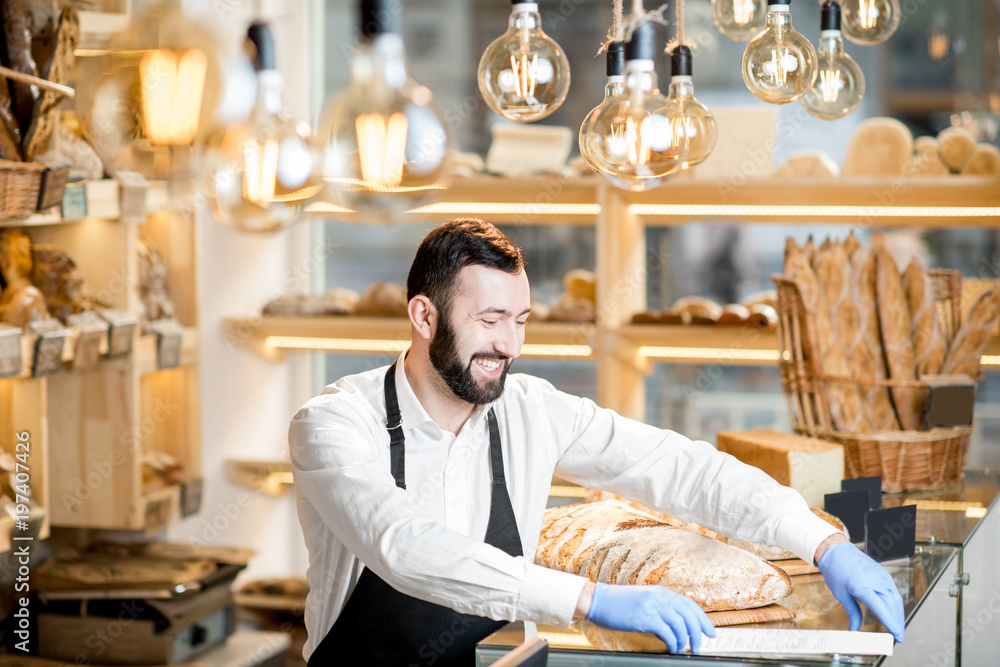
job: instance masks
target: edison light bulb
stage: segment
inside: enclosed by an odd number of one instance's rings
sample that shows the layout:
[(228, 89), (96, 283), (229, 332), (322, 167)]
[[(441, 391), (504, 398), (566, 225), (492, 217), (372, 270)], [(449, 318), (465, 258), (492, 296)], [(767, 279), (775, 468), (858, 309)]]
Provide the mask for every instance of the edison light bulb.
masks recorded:
[(726, 37), (738, 41), (746, 41), (756, 35), (764, 28), (766, 15), (766, 0), (712, 0), (713, 18), (716, 26)]
[(600, 144), (610, 139), (602, 136), (596, 123), (603, 115), (607, 107), (616, 103), (613, 98), (622, 94), (624, 87), (625, 47), (624, 42), (614, 42), (609, 45), (607, 53), (607, 70), (608, 82), (605, 89), (605, 100), (590, 112), (581, 126), (579, 137), (579, 144), (581, 155), (589, 166), (620, 189), (645, 190), (658, 186), (665, 179), (646, 179), (635, 183), (618, 178), (616, 171), (611, 169), (598, 157)]
[(899, 0), (843, 0), (841, 7), (843, 14), (843, 33), (850, 41), (863, 45), (874, 45), (884, 42), (889, 39), (899, 26), (901, 19), (901, 9)]
[(236, 94), (246, 102), (224, 121), (243, 120), (249, 112), (253, 99), (253, 79), (248, 62), (237, 64), (221, 47), (217, 36), (184, 16), (179, 3), (161, 2), (150, 4), (126, 29), (112, 38), (111, 47), (103, 59), (99, 81), (92, 94), (78, 96), (78, 103), (88, 119), (92, 143), (111, 172), (132, 171), (152, 179), (184, 180), (195, 175), (195, 145), (200, 143), (220, 120), (220, 112), (232, 90), (232, 82), (249, 81), (248, 89)]
[(270, 31), (265, 24), (253, 23), (248, 30), (248, 41), (254, 45), (254, 65), (258, 75), (257, 101), (247, 121), (228, 127), (222, 136), (219, 146), (209, 151), (205, 157), (208, 174), (203, 190), (214, 217), (222, 224), (248, 231), (273, 232), (286, 228), (299, 220), (306, 205), (317, 196), (322, 186), (318, 173), (318, 160), (311, 146), (309, 127), (290, 118), (282, 103), (283, 81), (274, 64), (274, 47)]
[(546, 117), (555, 111), (564, 101), (570, 85), (569, 62), (560, 46), (543, 32), (537, 3), (520, 0), (513, 0), (508, 30), (487, 47), (480, 60), (477, 73), (479, 89), (488, 106), (507, 119), (522, 122), (532, 122)]
[(768, 0), (769, 5), (765, 29), (750, 41), (743, 55), (742, 64), (743, 79), (751, 93), (763, 101), (775, 104), (785, 104), (796, 100), (806, 94), (813, 85), (816, 75), (816, 52), (811, 43), (793, 28), (790, 15), (790, 0)]
[(317, 132), (318, 143), (323, 152), (322, 169), (326, 187), (323, 196), (335, 204), (366, 214), (390, 219), (408, 210), (426, 204), (446, 187), (446, 153), (448, 138), (444, 123), (433, 105), (430, 90), (409, 80), (402, 38), (390, 23), (399, 12), (386, 0), (361, 0), (361, 23), (362, 45), (350, 60), (350, 82), (347, 89), (323, 109)]
[(694, 90), (692, 82), (692, 52), (687, 46), (681, 45), (674, 48), (671, 55), (672, 77), (668, 92), (668, 97), (684, 115), (685, 132), (688, 138), (689, 146), (685, 166), (692, 166), (704, 161), (712, 152), (716, 144), (718, 133), (716, 121), (708, 108), (694, 97)]
[(682, 115), (675, 105), (660, 93), (657, 87), (653, 60), (655, 53), (655, 32), (651, 22), (634, 29), (632, 38), (625, 48), (624, 79), (621, 92), (613, 94), (588, 114), (581, 128), (581, 153), (592, 169), (608, 177), (616, 186), (634, 190), (647, 190), (660, 184), (664, 178), (678, 171), (682, 166), (687, 155), (688, 143)]
[(837, 3), (826, 0), (821, 8), (821, 37), (817, 60), (818, 73), (816, 81), (810, 91), (800, 99), (800, 104), (811, 114), (822, 119), (832, 120), (846, 116), (858, 107), (864, 95), (865, 83), (863, 73), (856, 61), (844, 52), (840, 29), (841, 21), (840, 7)]

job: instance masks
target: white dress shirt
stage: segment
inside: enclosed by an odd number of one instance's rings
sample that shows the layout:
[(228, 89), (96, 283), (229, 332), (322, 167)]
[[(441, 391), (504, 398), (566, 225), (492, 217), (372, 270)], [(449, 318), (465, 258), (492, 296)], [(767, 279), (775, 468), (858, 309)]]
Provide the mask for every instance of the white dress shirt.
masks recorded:
[(311, 654), (339, 616), (365, 566), (401, 592), (467, 613), (499, 620), (535, 621), (564, 627), (570, 623), (586, 578), (534, 565), (533, 559), (553, 473), (584, 486), (609, 490), (735, 538), (781, 546), (810, 563), (820, 542), (838, 531), (812, 514), (799, 494), (705, 443), (628, 419), (585, 399), (561, 392), (542, 379), (522, 374), (509, 374), (503, 395), (492, 404), (498, 420), (508, 489), (525, 556), (515, 558), (483, 542), (489, 517), (491, 478), (487, 413), (490, 406), (480, 406), (456, 436), (434, 424), (413, 393), (404, 371), (404, 351), (396, 366), (396, 384), (405, 438), (405, 490), (397, 488), (389, 466), (389, 437), (384, 424), (384, 367), (343, 378), (309, 401), (292, 419), (289, 440), (299, 516), (309, 554), (305, 657)]

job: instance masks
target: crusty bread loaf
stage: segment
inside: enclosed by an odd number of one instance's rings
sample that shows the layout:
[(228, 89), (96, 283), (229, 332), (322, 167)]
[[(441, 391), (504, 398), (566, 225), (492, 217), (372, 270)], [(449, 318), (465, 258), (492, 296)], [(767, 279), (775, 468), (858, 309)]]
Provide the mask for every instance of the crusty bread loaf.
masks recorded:
[(777, 294), (775, 289), (770, 289), (751, 294), (740, 301), (740, 304), (752, 310), (754, 306), (761, 305), (766, 305), (776, 309), (777, 305)]
[(952, 171), (959, 172), (975, 151), (977, 146), (977, 140), (974, 134), (966, 128), (954, 126), (946, 128), (939, 133), (937, 145), (942, 160)]
[[(766, 560), (784, 560), (796, 558), (794, 554), (778, 547), (757, 543), (748, 542), (727, 537), (693, 522), (682, 521), (671, 515), (651, 509), (639, 503), (610, 492), (601, 490), (591, 490), (585, 498), (585, 502), (617, 501), (639, 511), (650, 515), (673, 527), (693, 532), (729, 544)], [(810, 509), (814, 514), (841, 531), (846, 533), (846, 529), (842, 521), (820, 509), (812, 507)]]
[(686, 315), (692, 324), (711, 324), (717, 322), (722, 313), (722, 306), (710, 299), (698, 296), (691, 296), (678, 299), (669, 309), (670, 313), (684, 317)]
[(804, 328), (802, 345), (805, 358), (813, 361), (816, 371), (822, 371), (822, 353), (830, 347), (832, 330), (828, 309), (816, 275), (813, 270), (804, 247), (800, 248), (794, 240), (789, 238), (786, 243), (784, 276), (796, 284), (803, 302), (804, 307), (812, 325)]
[[(838, 243), (828, 243), (816, 255), (817, 275), (828, 306), (832, 325), (832, 348), (823, 355), (823, 367), (826, 375), (855, 378), (866, 377), (874, 365), (868, 346), (863, 344), (849, 345), (851, 341), (856, 341), (860, 330), (860, 316), (851, 292), (851, 266), (842, 245)], [(855, 433), (872, 431), (863, 390), (855, 383), (829, 381), (827, 385), (831, 412), (834, 424), (839, 430)]]
[(949, 347), (941, 372), (945, 374), (965, 374), (976, 379), (980, 372), (981, 359), (1000, 314), (1000, 286), (994, 284), (984, 290), (971, 306)]
[[(916, 380), (916, 367), (911, 332), (912, 319), (909, 313), (909, 307), (901, 276), (895, 261), (886, 249), (882, 249), (876, 255), (876, 291), (882, 343), (889, 375), (894, 380)], [(905, 430), (918, 430), (922, 422), (923, 394), (917, 387), (893, 387), (891, 393), (901, 427)]]
[(855, 251), (862, 247), (860, 242), (852, 230), (845, 240), (843, 244), (844, 251), (849, 260), (852, 257)]
[(397, 284), (386, 282), (376, 282), (363, 291), (355, 307), (355, 314), (359, 316), (398, 317), (406, 317), (408, 304), (406, 288)]
[(750, 313), (749, 309), (741, 304), (735, 303), (724, 306), (720, 315), (716, 323), (720, 326), (739, 326), (747, 323), (750, 317)]
[(594, 322), (596, 317), (594, 300), (583, 297), (573, 296), (565, 292), (550, 308), (548, 318), (551, 321), (574, 322)]
[(938, 374), (941, 370), (947, 350), (947, 345), (937, 318), (936, 302), (933, 285), (929, 275), (916, 258), (912, 258), (904, 274), (904, 279), (908, 304), (912, 320), (911, 336), (914, 347), (917, 376)]
[(912, 133), (906, 125), (896, 119), (884, 117), (869, 118), (860, 123), (849, 143), (842, 170), (843, 176), (889, 176), (902, 174), (903, 169), (913, 152), (914, 143)]
[(964, 175), (1000, 175), (1000, 149), (990, 144), (979, 144), (962, 167), (961, 172)]
[(591, 271), (583, 269), (573, 269), (566, 273), (563, 280), (564, 291), (571, 296), (585, 298), (596, 303), (596, 283), (594, 275)]
[[(874, 256), (861, 246), (851, 256), (851, 296), (857, 308), (859, 320), (855, 338), (846, 343), (848, 357), (870, 360), (871, 366), (857, 368), (856, 378), (864, 380), (883, 380), (887, 377), (884, 357), (882, 349), (880, 328), (876, 304), (876, 273)], [(868, 409), (867, 414), (873, 430), (898, 430), (899, 426), (887, 388), (875, 385), (862, 385)]]
[(778, 601), (791, 593), (791, 581), (787, 574), (769, 563), (746, 552), (690, 531), (678, 529), (616, 501), (604, 501), (551, 508), (545, 512), (535, 558), (537, 564), (587, 577), (592, 581), (613, 584), (660, 584), (693, 600), (706, 611), (755, 608)]

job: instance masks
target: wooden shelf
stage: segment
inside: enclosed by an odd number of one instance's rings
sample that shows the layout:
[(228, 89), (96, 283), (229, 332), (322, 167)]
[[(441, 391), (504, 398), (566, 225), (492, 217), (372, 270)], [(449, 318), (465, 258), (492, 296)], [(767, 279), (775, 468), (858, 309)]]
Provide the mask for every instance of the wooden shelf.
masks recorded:
[(993, 176), (950, 176), (915, 178), (893, 177), (860, 177), (833, 179), (771, 179), (749, 180), (738, 185), (721, 180), (678, 179), (646, 193), (622, 193), (632, 211), (647, 225), (674, 225), (707, 218), (732, 222), (752, 223), (813, 224), (829, 223), (846, 224), (861, 228), (908, 227), (925, 228), (947, 226), (988, 228), (1000, 226), (1000, 180)]
[(272, 496), (284, 496), (293, 485), (291, 461), (275, 460), (261, 460), (227, 459), (226, 464), (227, 477), (231, 483), (239, 484)]
[[(84, 217), (63, 218), (59, 206), (22, 218), (0, 218), (0, 227), (13, 227), (26, 228), (68, 224), (73, 224), (86, 220), (118, 220), (121, 216), (121, 186), (119, 181), (114, 179), (102, 179), (70, 184), (66, 188), (82, 188), (86, 189), (87, 211)], [(171, 209), (175, 204), (170, 196), (168, 183), (161, 181), (148, 183), (145, 208), (147, 214)]]
[[(503, 178), (483, 175), (456, 177), (439, 202), (413, 211), (413, 222), (470, 214), (498, 224), (544, 225), (549, 224), (595, 224), (597, 217), (609, 204), (609, 198), (619, 200), (646, 225), (676, 225), (708, 218), (738, 223), (847, 224), (863, 228), (915, 227), (930, 228), (945, 226), (988, 228), (1000, 226), (1000, 180), (991, 176), (885, 177), (849, 177), (834, 179), (811, 179), (701, 180), (696, 175), (679, 177), (643, 194), (619, 190), (596, 175), (569, 176), (551, 174), (530, 178)], [(331, 212), (342, 221), (362, 221), (354, 212)]]
[[(320, 317), (250, 316), (224, 319), (224, 339), (232, 346), (243, 346), (272, 361), (283, 361), (286, 350), (295, 349), (353, 354), (397, 354), (408, 346), (410, 339), (410, 323), (406, 318), (337, 316)], [(538, 358), (564, 359), (570, 357), (581, 359), (594, 359), (596, 326), (590, 323), (528, 322), (526, 333), (524, 354)]]

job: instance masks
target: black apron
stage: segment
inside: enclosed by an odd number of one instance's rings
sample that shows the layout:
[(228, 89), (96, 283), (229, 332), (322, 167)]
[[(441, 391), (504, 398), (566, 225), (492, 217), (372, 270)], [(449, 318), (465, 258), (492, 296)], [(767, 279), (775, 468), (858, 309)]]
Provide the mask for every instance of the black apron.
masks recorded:
[[(433, 666), (438, 667), (471, 667), (474, 663), (475, 644), (507, 623), (460, 613), (449, 608), (409, 596), (394, 589), (366, 567), (339, 617), (309, 659), (309, 667), (332, 665), (391, 667)], [(515, 557), (523, 555), (514, 513), (506, 487), (499, 431), (495, 414), (491, 407), (488, 416), (491, 462), (493, 476), (490, 512), (485, 542)], [(390, 435), (390, 467), (398, 487), (405, 489), (404, 438), (394, 379), (396, 366), (394, 362), (385, 375), (386, 425)]]

